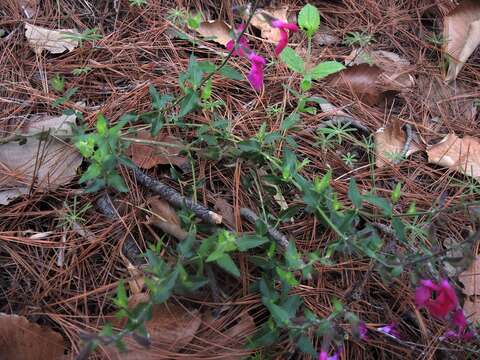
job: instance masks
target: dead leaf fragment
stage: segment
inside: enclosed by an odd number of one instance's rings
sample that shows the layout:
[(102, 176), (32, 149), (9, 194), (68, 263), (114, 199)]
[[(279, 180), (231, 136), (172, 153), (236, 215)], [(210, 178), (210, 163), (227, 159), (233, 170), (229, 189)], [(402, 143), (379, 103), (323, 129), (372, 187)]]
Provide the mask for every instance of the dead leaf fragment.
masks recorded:
[[(406, 135), (402, 128), (402, 124), (399, 119), (395, 119), (388, 127), (379, 129), (374, 135), (376, 156), (376, 165), (378, 168), (382, 168), (389, 164), (394, 165), (398, 161), (398, 157), (402, 152), (404, 148), (406, 140)], [(421, 150), (419, 146), (414, 142), (412, 141), (405, 155), (407, 157), (413, 153)]]
[(345, 65), (350, 66), (364, 64), (376, 65), (383, 71), (380, 75), (378, 82), (381, 87), (388, 91), (401, 91), (405, 89), (410, 88), (415, 84), (415, 79), (410, 73), (414, 70), (409, 61), (397, 54), (392, 52), (380, 50), (371, 51), (366, 49), (354, 49), (350, 55), (345, 60)]
[(180, 220), (175, 210), (164, 200), (157, 196), (150, 198), (148, 202), (151, 208), (152, 215), (149, 220), (152, 224), (158, 227), (164, 231), (164, 232), (169, 234), (180, 240), (187, 239), (188, 233), (181, 228), (180, 224)]
[(471, 264), (468, 269), (459, 275), (459, 279), (464, 285), (463, 293), (466, 295), (464, 306), (465, 315), (472, 321), (475, 323), (480, 320), (480, 257), (476, 257), (476, 258)]
[(360, 64), (352, 66), (333, 75), (330, 80), (330, 85), (337, 87), (342, 91), (349, 92), (361, 101), (365, 102), (366, 104), (373, 105), (379, 102), (381, 98), (382, 92), (378, 84), (379, 78), (382, 72), (382, 70), (376, 65), (371, 66), (367, 64)]
[(64, 358), (65, 343), (61, 335), (50, 329), (28, 321), (25, 317), (16, 315), (0, 314), (0, 359), (38, 360), (39, 359), (44, 359), (59, 360)]
[(18, 4), (19, 4), (25, 16), (30, 19), (34, 16), (38, 5), (38, 0), (18, 0)]
[(158, 135), (154, 140), (148, 131), (141, 131), (136, 135), (138, 140), (152, 141), (152, 144), (146, 143), (141, 143), (133, 142), (127, 150), (127, 152), (131, 157), (133, 162), (138, 166), (144, 169), (149, 169), (159, 164), (164, 165), (172, 164), (181, 167), (186, 163), (187, 159), (183, 156), (179, 155), (180, 151), (183, 146), (182, 142), (178, 139), (172, 136)]
[(66, 38), (66, 35), (81, 35), (76, 29), (69, 29), (53, 30), (25, 23), (25, 35), (30, 45), (36, 54), (41, 54), (44, 49), (53, 54), (58, 54), (67, 51), (71, 51), (79, 45), (79, 41), (78, 40)]
[(448, 82), (455, 80), (465, 63), (471, 55), (480, 44), (480, 2), (477, 0), (465, 0), (448, 14), (444, 19), (444, 40), (445, 38), (444, 51), (453, 59), (451, 59), (445, 81)]
[(256, 11), (251, 21), (251, 25), (261, 30), (261, 37), (266, 40), (273, 42), (278, 42), (281, 38), (281, 34), (280, 30), (275, 28), (271, 27), (269, 23), (269, 19), (275, 18), (283, 21), (288, 22), (288, 6), (278, 7), (280, 8), (270, 9), (260, 9)]
[(0, 144), (0, 204), (7, 204), (17, 197), (28, 193), (31, 185), (40, 190), (50, 190), (70, 182), (76, 175), (76, 169), (82, 164), (82, 157), (72, 146), (50, 136), (45, 139), (33, 136), (49, 129), (50, 134), (63, 135), (72, 134), (70, 125), (75, 123), (75, 115), (65, 115), (57, 117), (42, 115), (36, 115), (30, 118), (23, 132), (27, 137), (25, 143), (15, 142)]
[[(179, 305), (171, 304), (154, 305), (153, 310), (152, 319), (146, 322), (145, 326), (150, 335), (151, 346), (148, 348), (141, 346), (130, 337), (124, 338), (128, 352), (120, 353), (114, 346), (104, 349), (108, 353), (112, 360), (154, 360), (160, 358), (159, 354), (164, 353), (171, 354), (185, 347), (192, 342), (202, 322), (202, 317), (198, 310), (189, 310)], [(129, 300), (129, 308), (133, 308), (138, 304), (147, 301), (148, 296), (143, 293), (132, 296)], [(122, 327), (124, 322), (115, 325)]]
[(216, 42), (221, 45), (226, 46), (227, 43), (232, 40), (230, 36), (230, 28), (228, 24), (223, 21), (217, 20), (207, 21), (201, 23), (198, 29), (196, 30), (201, 36), (211, 38), (212, 41)]
[(235, 226), (235, 218), (233, 208), (233, 206), (229, 204), (226, 200), (220, 197), (219, 197), (215, 199), (214, 210), (216, 211), (223, 216), (222, 217), (222, 218), (224, 222), (231, 226)]
[(458, 171), (466, 175), (476, 178), (480, 177), (480, 141), (473, 137), (467, 135), (462, 138), (457, 137), (454, 133), (450, 133), (438, 143), (429, 147), (427, 151), (428, 157), (428, 162), (447, 167), (453, 170)]

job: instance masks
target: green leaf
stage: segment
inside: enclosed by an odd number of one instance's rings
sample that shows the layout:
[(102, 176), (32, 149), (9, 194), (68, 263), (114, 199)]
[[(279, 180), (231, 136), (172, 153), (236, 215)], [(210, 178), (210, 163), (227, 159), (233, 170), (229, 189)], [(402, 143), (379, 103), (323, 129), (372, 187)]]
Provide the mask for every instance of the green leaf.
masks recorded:
[(348, 192), (348, 197), (352, 202), (352, 203), (356, 209), (361, 209), (362, 205), (362, 196), (359, 191), (356, 182), (354, 178), (351, 178), (350, 180)]
[(217, 260), (216, 263), (225, 270), (237, 278), (240, 277), (240, 272), (238, 268), (232, 259), (228, 254), (224, 254), (224, 256)]
[(290, 316), (288, 312), (288, 311), (270, 301), (265, 304), (266, 306), (269, 310), (272, 316), (276, 323), (280, 326), (285, 326), (289, 324), (290, 322)]
[(300, 73), (304, 73), (305, 67), (305, 65), (303, 59), (290, 47), (286, 47), (282, 52), (280, 55), (280, 59), (286, 64), (289, 69), (295, 72)]
[(307, 91), (311, 89), (312, 85), (312, 77), (311, 73), (307, 73), (302, 80), (300, 86), (302, 91)]
[(314, 356), (316, 355), (316, 351), (312, 344), (311, 340), (307, 337), (302, 335), (302, 336), (299, 337), (296, 343), (297, 347), (303, 352), (311, 355)]
[(256, 247), (260, 246), (270, 241), (267, 238), (253, 235), (249, 235), (251, 236), (243, 236), (239, 238), (237, 238), (237, 246), (239, 250), (243, 252)]
[(155, 110), (162, 110), (168, 102), (170, 102), (173, 98), (172, 96), (167, 94), (165, 95), (160, 95), (157, 90), (153, 85), (149, 85), (149, 93), (151, 97), (152, 101), (152, 108)]
[(364, 200), (369, 203), (382, 210), (383, 214), (387, 216), (391, 216), (392, 214), (392, 207), (390, 203), (385, 199), (378, 196), (372, 195), (366, 195), (365, 197), (364, 195)]
[(63, 104), (69, 100), (72, 96), (76, 94), (76, 93), (79, 89), (76, 87), (75, 87), (67, 90), (64, 95), (53, 102), (52, 102), (51, 106), (55, 108)]
[(91, 163), (85, 172), (81, 177), (79, 180), (80, 185), (81, 184), (85, 182), (89, 181), (100, 176), (102, 170), (101, 166), (97, 163)]
[(57, 73), (51, 80), (52, 87), (53, 87), (56, 92), (61, 93), (64, 91), (65, 85), (65, 80), (63, 76), (59, 76)]
[(212, 81), (210, 78), (205, 84), (203, 88), (202, 87), (201, 98), (204, 101), (208, 100), (211, 96), (212, 92)]
[(198, 13), (194, 15), (189, 17), (188, 20), (188, 26), (193, 29), (198, 29), (200, 26), (202, 19), (202, 14), (200, 13)]
[(401, 195), (402, 183), (400, 182), (398, 182), (395, 187), (391, 194), (391, 200), (393, 204), (396, 204), (399, 200)]
[(288, 117), (284, 119), (280, 127), (281, 130), (284, 131), (288, 130), (294, 126), (300, 119), (300, 115), (296, 112), (292, 112)]
[(115, 189), (120, 192), (128, 192), (129, 190), (125, 183), (123, 179), (118, 173), (114, 172), (113, 172), (108, 175), (107, 180), (107, 184)]
[(342, 63), (335, 61), (326, 61), (319, 64), (313, 68), (310, 72), (310, 74), (313, 80), (318, 80), (323, 78), (327, 76), (342, 70), (346, 68), (345, 67)]
[(106, 134), (107, 130), (107, 121), (103, 114), (98, 114), (97, 119), (96, 126), (97, 132), (98, 132), (100, 136), (104, 136)]
[(299, 25), (307, 35), (307, 36), (312, 37), (313, 35), (318, 29), (320, 25), (320, 15), (318, 9), (314, 6), (310, 4), (306, 4), (301, 10), (298, 16), (298, 23)]
[(228, 65), (226, 65), (220, 69), (219, 72), (221, 75), (229, 79), (234, 80), (243, 80), (243, 75), (238, 71), (232, 67)]
[(198, 65), (197, 65), (200, 70), (206, 73), (211, 73), (215, 71), (216, 69), (216, 65), (209, 61), (201, 61), (203, 62), (198, 62)]
[(123, 278), (121, 279), (118, 284), (117, 288), (117, 292), (115, 300), (115, 304), (120, 308), (123, 309), (127, 308), (128, 304), (128, 301), (125, 287)]
[(182, 118), (189, 113), (193, 111), (199, 106), (199, 102), (200, 100), (197, 93), (196, 92), (191, 90), (189, 93), (187, 93), (185, 97), (180, 104), (180, 108), (179, 117)]

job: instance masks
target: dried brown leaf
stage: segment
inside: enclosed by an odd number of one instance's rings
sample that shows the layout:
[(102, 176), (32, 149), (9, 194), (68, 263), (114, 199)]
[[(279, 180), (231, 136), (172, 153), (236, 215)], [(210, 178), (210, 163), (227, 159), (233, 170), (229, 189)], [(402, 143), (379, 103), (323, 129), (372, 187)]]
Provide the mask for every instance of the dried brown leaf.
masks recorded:
[(282, 20), (288, 23), (288, 6), (284, 6), (278, 8), (261, 10), (257, 10), (251, 21), (251, 25), (261, 30), (261, 37), (266, 40), (273, 42), (278, 42), (281, 38), (281, 34), (280, 30), (275, 28), (271, 27), (268, 20), (274, 18)]
[(476, 322), (480, 320), (480, 257), (477, 257), (471, 264), (468, 269), (459, 275), (459, 279), (464, 285), (463, 293), (467, 296), (463, 307), (467, 317), (469, 317), (469, 320)]
[(0, 314), (0, 359), (38, 360), (43, 359), (59, 360), (64, 358), (65, 343), (62, 336), (58, 333), (50, 329), (28, 321), (25, 317), (14, 315)]
[(230, 28), (228, 24), (223, 21), (217, 20), (213, 20), (215, 21), (210, 21), (202, 22), (199, 27), (196, 31), (202, 36), (205, 37), (211, 38), (212, 41), (216, 42), (221, 45), (226, 46), (227, 43), (233, 39), (230, 36)]
[(181, 148), (183, 145), (181, 141), (173, 136), (163, 135), (158, 135), (154, 140), (148, 131), (139, 131), (136, 139), (157, 142), (150, 144), (133, 142), (127, 150), (127, 154), (131, 156), (133, 162), (138, 166), (144, 169), (149, 169), (157, 165), (163, 165), (172, 164), (180, 167), (186, 163), (187, 159), (183, 156), (179, 155)]
[(69, 29), (53, 30), (25, 23), (25, 35), (30, 45), (37, 54), (41, 54), (44, 49), (53, 54), (58, 54), (67, 51), (71, 51), (79, 45), (79, 41), (66, 38), (66, 35), (80, 35), (76, 29)]
[(154, 225), (158, 227), (166, 233), (171, 235), (180, 240), (184, 239), (188, 236), (187, 232), (182, 229), (180, 225), (180, 220), (175, 210), (164, 200), (157, 196), (150, 198), (148, 202), (151, 208), (153, 214), (150, 218), (150, 222)]
[(470, 56), (480, 44), (480, 2), (476, 0), (465, 0), (448, 14), (444, 19), (444, 37), (445, 41), (444, 50), (451, 58), (446, 79), (446, 83), (455, 80), (463, 66)]
[(222, 217), (223, 221), (225, 221), (228, 225), (233, 226), (235, 225), (235, 218), (233, 208), (233, 206), (229, 204), (226, 200), (220, 197), (218, 197), (215, 201), (214, 208)]
[(463, 138), (459, 138), (454, 133), (449, 134), (437, 144), (431, 146), (427, 149), (428, 159), (429, 162), (450, 168), (450, 169), (458, 171), (468, 176), (471, 176), (477, 178), (480, 176), (480, 141), (477, 139), (467, 135)]
[(381, 98), (382, 92), (378, 84), (379, 78), (383, 71), (378, 66), (365, 64), (359, 64), (348, 68), (334, 75), (330, 79), (330, 84), (335, 87), (338, 87), (341, 91), (345, 91), (349, 92), (357, 98), (369, 105), (373, 105), (379, 102)]
[[(15, 198), (29, 192), (32, 181), (37, 189), (49, 190), (70, 182), (76, 175), (76, 169), (82, 164), (82, 157), (73, 147), (52, 137), (42, 140), (36, 137), (27, 137), (25, 143), (11, 142), (0, 145), (0, 204), (7, 204)], [(24, 131), (24, 135), (33, 135), (50, 130), (50, 134), (67, 135), (71, 133), (70, 125), (75, 123), (76, 115), (55, 117), (34, 115), (29, 121)]]
[[(188, 345), (194, 338), (202, 322), (202, 317), (198, 310), (188, 310), (179, 305), (169, 304), (162, 304), (160, 305), (154, 305), (152, 319), (146, 322), (145, 326), (150, 335), (151, 344), (148, 349), (141, 346), (130, 337), (126, 339), (127, 352), (121, 354), (115, 347), (110, 347), (105, 350), (113, 360), (155, 360), (159, 358), (155, 351), (178, 351)], [(129, 302), (129, 307), (132, 308), (148, 299), (147, 294), (141, 293), (130, 297)], [(124, 326), (123, 322), (115, 325)]]

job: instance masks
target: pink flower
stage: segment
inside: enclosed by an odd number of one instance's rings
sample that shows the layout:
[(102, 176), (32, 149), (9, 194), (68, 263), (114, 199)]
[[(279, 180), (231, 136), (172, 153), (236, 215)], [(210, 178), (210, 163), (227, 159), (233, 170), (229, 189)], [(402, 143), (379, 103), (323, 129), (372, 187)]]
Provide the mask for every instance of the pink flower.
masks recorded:
[(321, 351), (319, 356), (318, 360), (338, 360), (338, 355), (336, 352), (334, 355), (330, 356), (328, 356), (328, 352), (326, 351)]
[(468, 325), (464, 313), (462, 309), (457, 309), (454, 313), (451, 321), (452, 325), (457, 326), (457, 331), (452, 330), (448, 330), (444, 335), (448, 338), (457, 338), (464, 341), (469, 341), (474, 337), (474, 333), (468, 329)]
[[(458, 306), (458, 300), (453, 287), (449, 284), (448, 280), (444, 279), (438, 285), (431, 280), (421, 280), (420, 283), (416, 290), (415, 299), (416, 303), (419, 308), (426, 307), (429, 312), (435, 317), (440, 318), (444, 318), (453, 310)], [(435, 299), (431, 298), (433, 294), (435, 294)]]
[(362, 321), (361, 321), (358, 326), (358, 330), (360, 339), (366, 341), (364, 340), (368, 340), (368, 330), (364, 322)]
[(259, 91), (263, 88), (264, 72), (264, 68), (266, 61), (262, 56), (258, 55), (252, 52), (248, 56), (249, 61), (250, 61), (252, 66), (250, 71), (247, 77), (250, 83), (255, 90)]
[(277, 56), (281, 53), (288, 43), (288, 37), (289, 35), (287, 31), (294, 32), (298, 31), (299, 29), (297, 25), (293, 23), (288, 23), (284, 21), (277, 19), (272, 21), (271, 25), (275, 28), (279, 29), (281, 38), (274, 51)]
[(377, 330), (383, 333), (396, 338), (400, 338), (400, 335), (397, 329), (396, 330), (397, 324), (395, 323), (390, 323), (390, 324), (383, 327), (378, 328)]
[[(248, 39), (243, 35), (237, 40), (237, 47), (232, 53), (232, 55), (236, 56), (247, 57), (247, 55), (250, 51), (250, 47), (248, 43)], [(235, 46), (235, 40), (231, 40), (225, 45), (228, 51), (232, 51), (233, 50)], [(240, 24), (236, 29), (234, 32), (236, 37), (244, 30), (245, 26), (244, 24)]]

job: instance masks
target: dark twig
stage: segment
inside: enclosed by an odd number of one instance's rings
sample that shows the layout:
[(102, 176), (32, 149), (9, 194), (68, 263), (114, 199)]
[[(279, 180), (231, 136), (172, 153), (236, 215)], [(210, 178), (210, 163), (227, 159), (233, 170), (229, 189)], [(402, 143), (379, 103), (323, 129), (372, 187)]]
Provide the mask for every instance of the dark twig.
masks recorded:
[(394, 161), (394, 164), (397, 164), (401, 162), (403, 158), (404, 160), (406, 157), (412, 141), (413, 139), (413, 134), (412, 129), (410, 124), (406, 124), (405, 128), (407, 137), (403, 148), (400, 154), (399, 158)]
[(214, 224), (220, 224), (222, 221), (222, 216), (197, 203), (190, 199), (185, 197), (174, 189), (151, 177), (142, 172), (139, 168), (133, 168), (133, 172), (136, 179), (139, 183), (157, 194), (173, 206), (179, 208), (183, 206), (189, 209), (204, 221)]
[[(289, 246), (289, 242), (288, 238), (279, 231), (272, 227), (267, 224), (267, 232), (270, 237), (280, 246), (285, 249)], [(241, 208), (240, 211), (241, 216), (246, 220), (252, 224), (255, 224), (259, 218), (253, 211), (247, 208)]]

